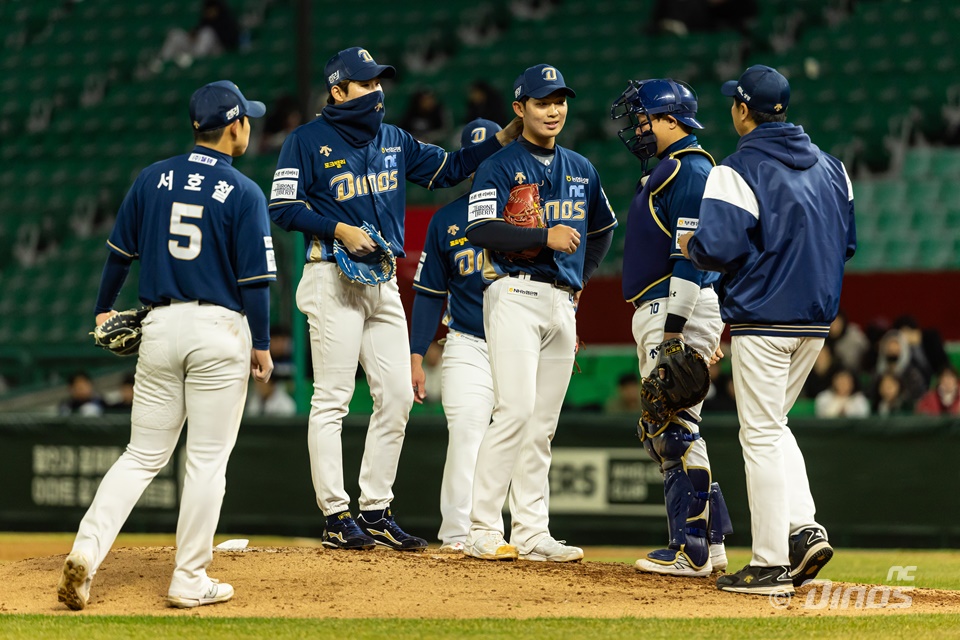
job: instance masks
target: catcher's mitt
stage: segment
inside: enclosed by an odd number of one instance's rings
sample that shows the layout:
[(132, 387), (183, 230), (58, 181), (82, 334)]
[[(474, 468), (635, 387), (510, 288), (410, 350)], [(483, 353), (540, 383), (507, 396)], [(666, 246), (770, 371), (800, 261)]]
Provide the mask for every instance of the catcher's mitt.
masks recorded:
[(138, 352), (142, 337), (142, 321), (150, 310), (150, 307), (141, 307), (136, 309), (127, 310), (116, 314), (95, 328), (91, 333), (94, 337), (95, 344), (119, 356), (126, 356), (133, 355)]
[[(544, 228), (545, 226), (538, 184), (520, 184), (511, 189), (503, 214), (504, 220), (511, 225), (527, 228)], [(518, 252), (504, 252), (505, 257), (514, 260), (520, 259), (527, 260), (533, 260), (540, 252), (543, 247), (535, 247)]]
[(363, 257), (357, 257), (349, 253), (346, 248), (339, 240), (335, 240), (333, 246), (334, 257), (339, 267), (342, 276), (349, 280), (368, 286), (375, 286), (391, 280), (396, 272), (396, 259), (388, 244), (379, 233), (371, 226), (365, 223), (361, 227), (370, 237), (377, 246), (376, 250)]
[(646, 422), (664, 426), (676, 413), (699, 403), (705, 399), (710, 383), (708, 366), (702, 355), (694, 349), (685, 344), (677, 337), (660, 343), (657, 363), (648, 377), (643, 378), (641, 385), (641, 397), (642, 419)]

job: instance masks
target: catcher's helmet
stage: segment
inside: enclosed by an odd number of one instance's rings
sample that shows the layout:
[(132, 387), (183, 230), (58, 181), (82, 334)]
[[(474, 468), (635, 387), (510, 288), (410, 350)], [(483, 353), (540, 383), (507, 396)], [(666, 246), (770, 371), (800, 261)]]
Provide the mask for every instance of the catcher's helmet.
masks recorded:
[(636, 129), (649, 120), (649, 115), (669, 115), (681, 123), (695, 129), (704, 129), (703, 125), (695, 118), (698, 106), (696, 94), (689, 85), (668, 78), (639, 81), (629, 81), (627, 88), (613, 104), (611, 108), (611, 119), (629, 117), (630, 125), (620, 130), (618, 135), (628, 148), (643, 161), (656, 155), (656, 138), (650, 131), (637, 136)]

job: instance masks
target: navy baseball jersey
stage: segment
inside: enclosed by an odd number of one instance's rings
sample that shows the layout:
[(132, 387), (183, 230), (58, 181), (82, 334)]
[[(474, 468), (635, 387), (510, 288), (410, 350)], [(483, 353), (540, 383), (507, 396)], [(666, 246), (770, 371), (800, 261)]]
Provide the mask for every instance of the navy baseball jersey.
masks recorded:
[[(601, 186), (599, 176), (593, 165), (583, 156), (557, 145), (550, 165), (543, 164), (519, 143), (509, 145), (481, 164), (475, 177), (468, 206), (468, 229), (502, 218), (512, 187), (522, 184), (538, 184), (544, 221), (547, 227), (563, 224), (574, 228), (584, 237), (606, 231), (617, 225), (617, 220)], [(586, 242), (571, 255), (544, 247), (533, 260), (513, 259), (500, 252), (488, 251), (483, 276), (488, 282), (512, 273), (522, 272), (552, 280), (576, 290), (581, 290)]]
[[(680, 235), (696, 231), (699, 221), (700, 206), (708, 176), (715, 163), (712, 157), (700, 147), (694, 135), (688, 135), (665, 149), (660, 161), (633, 199), (628, 214), (624, 248), (622, 284), (624, 299), (631, 302), (663, 298), (669, 296), (670, 280), (676, 260), (686, 260), (680, 252), (678, 239)], [(721, 274), (713, 272), (700, 272), (698, 285), (707, 286), (718, 280)]]
[[(356, 147), (348, 143), (323, 116), (293, 130), (285, 140), (280, 153), (270, 197), (270, 214), (280, 227), (287, 229), (298, 210), (305, 206), (321, 217), (359, 227), (366, 222), (377, 228), (397, 257), (403, 257), (406, 180), (430, 189), (455, 185), (470, 175), (481, 160), (501, 148), (495, 138), (469, 149), (448, 153), (440, 147), (419, 142), (411, 134), (393, 125), (383, 124), (374, 138), (366, 146)], [(306, 262), (333, 260), (332, 240), (308, 235), (306, 239)]]
[(238, 312), (243, 310), (239, 286), (276, 280), (276, 265), (264, 193), (256, 184), (233, 167), (231, 156), (198, 145), (191, 153), (154, 163), (140, 173), (123, 201), (107, 245), (111, 250), (125, 257), (140, 259), (139, 298), (146, 305), (156, 305), (175, 300), (209, 302)]
[(472, 245), (466, 238), (469, 193), (464, 195), (435, 212), (429, 224), (425, 244), (415, 276), (413, 286), (418, 292), (434, 296), (444, 296), (448, 298), (445, 322), (451, 329), (483, 338), (484, 334), (482, 311), (484, 283), (481, 274), (484, 257), (483, 250)]

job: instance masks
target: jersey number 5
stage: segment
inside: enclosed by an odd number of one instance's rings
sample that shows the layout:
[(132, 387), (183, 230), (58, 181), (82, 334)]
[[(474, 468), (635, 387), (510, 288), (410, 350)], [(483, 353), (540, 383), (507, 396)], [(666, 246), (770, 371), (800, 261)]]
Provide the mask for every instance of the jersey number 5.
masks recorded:
[(188, 241), (185, 247), (180, 240), (172, 239), (168, 241), (168, 250), (173, 257), (182, 260), (193, 260), (200, 254), (202, 245), (202, 231), (197, 225), (182, 221), (185, 218), (202, 218), (203, 206), (174, 202), (171, 209), (170, 225), (169, 229), (171, 235), (186, 237)]

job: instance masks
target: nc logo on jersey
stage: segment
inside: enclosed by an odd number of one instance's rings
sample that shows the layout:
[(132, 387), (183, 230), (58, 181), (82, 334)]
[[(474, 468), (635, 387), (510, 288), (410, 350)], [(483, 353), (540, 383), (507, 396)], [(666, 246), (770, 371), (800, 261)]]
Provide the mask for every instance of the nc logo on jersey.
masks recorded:
[(328, 158), (332, 151), (332, 150), (329, 146), (325, 145), (319, 149), (319, 153), (324, 156)]
[(515, 175), (515, 181), (519, 184), (521, 184), (526, 181), (526, 177), (524, 173), (522, 171), (518, 171)]
[(374, 63), (373, 57), (369, 54), (367, 50), (363, 49), (358, 50), (358, 55), (361, 61), (365, 63)]
[(472, 142), (476, 144), (481, 142), (485, 140), (486, 136), (486, 129), (482, 127), (478, 127), (473, 130), (470, 137)]
[(396, 167), (397, 165), (396, 158), (396, 154), (392, 154), (384, 156), (384, 167), (387, 168)]
[(545, 67), (542, 71), (542, 76), (544, 80), (549, 81), (557, 81), (557, 70), (552, 67)]
[(584, 185), (580, 184), (572, 184), (568, 186), (568, 198), (585, 198), (585, 189)]

